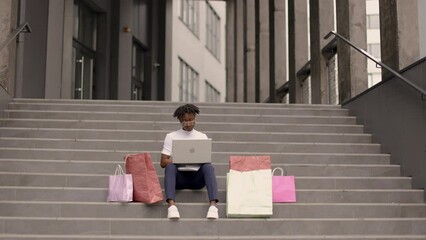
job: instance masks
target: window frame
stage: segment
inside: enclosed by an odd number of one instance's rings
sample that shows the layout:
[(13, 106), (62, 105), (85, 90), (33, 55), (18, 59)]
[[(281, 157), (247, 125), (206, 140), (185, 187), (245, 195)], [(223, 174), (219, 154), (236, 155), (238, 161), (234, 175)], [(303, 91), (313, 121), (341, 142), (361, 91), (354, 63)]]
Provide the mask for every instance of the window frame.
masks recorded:
[(194, 35), (198, 37), (199, 35), (199, 13), (200, 9), (199, 5), (199, 1), (193, 0), (181, 0), (179, 18), (182, 22)]
[(179, 86), (178, 84), (179, 92), (179, 101), (195, 102), (198, 101), (199, 97), (199, 75), (197, 71), (181, 58), (179, 56)]
[(220, 102), (220, 99), (221, 95), (220, 91), (215, 88), (208, 80), (205, 80), (205, 101), (208, 102)]
[(211, 52), (213, 56), (219, 60), (220, 60), (221, 55), (220, 54), (220, 49), (221, 43), (220, 39), (221, 35), (220, 31), (221, 21), (220, 17), (209, 2), (210, 1), (206, 0), (206, 48)]

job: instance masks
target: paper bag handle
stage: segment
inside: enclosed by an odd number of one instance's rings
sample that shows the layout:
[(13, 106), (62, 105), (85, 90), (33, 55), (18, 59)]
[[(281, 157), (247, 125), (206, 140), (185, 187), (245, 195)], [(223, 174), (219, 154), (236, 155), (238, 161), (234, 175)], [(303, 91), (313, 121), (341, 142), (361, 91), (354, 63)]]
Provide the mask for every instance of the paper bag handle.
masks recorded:
[(287, 175), (287, 171), (280, 167), (276, 167), (272, 170), (272, 174), (274, 177), (274, 173), (277, 169), (280, 170), (281, 174), (278, 176), (286, 176)]
[(115, 171), (115, 175), (125, 175), (125, 174), (120, 164), (117, 164), (116, 170)]

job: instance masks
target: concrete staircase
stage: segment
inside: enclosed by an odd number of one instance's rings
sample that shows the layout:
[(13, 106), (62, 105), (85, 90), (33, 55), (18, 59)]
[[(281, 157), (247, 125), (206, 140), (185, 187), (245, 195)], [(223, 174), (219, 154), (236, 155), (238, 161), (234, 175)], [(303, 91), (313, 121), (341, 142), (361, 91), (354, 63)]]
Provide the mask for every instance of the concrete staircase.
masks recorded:
[[(178, 191), (177, 199), (182, 218), (178, 221), (169, 221), (166, 217), (166, 204), (147, 205), (139, 203), (120, 204), (106, 202), (108, 178), (126, 153), (150, 152), (162, 184), (163, 170), (158, 166), (159, 154), (165, 134), (181, 127), (171, 115), (179, 103), (163, 102), (46, 100), (15, 99), (6, 111), (7, 118), (1, 119), (0, 138), (0, 239), (144, 239), (149, 240), (206, 239), (283, 239), (287, 240), (342, 239), (349, 240), (372, 239), (426, 239), (426, 207), (423, 197), (423, 190), (411, 189), (411, 178), (400, 176), (400, 167), (389, 164), (389, 155), (380, 152), (380, 144), (372, 143), (371, 138), (348, 112), (338, 106), (315, 105), (249, 104), (218, 104), (198, 103), (202, 113), (197, 119), (197, 129), (204, 132), (213, 139), (213, 159), (218, 177), (220, 200), (220, 219), (215, 221), (205, 219), (207, 204), (205, 190), (195, 191), (186, 190)], [(226, 202), (226, 176), (229, 155), (271, 155), (273, 166), (283, 166), (290, 175), (296, 176), (298, 202), (293, 204), (274, 204), (274, 216), (267, 219), (228, 219), (225, 214)]]

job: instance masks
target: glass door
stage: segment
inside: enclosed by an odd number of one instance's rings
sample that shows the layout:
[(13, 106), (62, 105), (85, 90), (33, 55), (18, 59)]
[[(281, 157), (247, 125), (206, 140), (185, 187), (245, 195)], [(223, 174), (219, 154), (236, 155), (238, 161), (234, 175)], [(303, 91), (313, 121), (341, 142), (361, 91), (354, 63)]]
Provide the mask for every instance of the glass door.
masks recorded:
[(84, 52), (78, 49), (74, 48), (74, 53), (75, 51), (74, 58), (74, 67), (75, 65), (74, 74), (74, 90), (75, 88), (74, 95), (74, 99), (92, 99), (93, 74), (93, 65), (94, 61), (92, 57), (88, 54), (84, 54)]
[(148, 99), (147, 89), (144, 83), (145, 81), (146, 68), (145, 57), (145, 51), (141, 44), (140, 44), (135, 41), (133, 42), (132, 59), (132, 75), (131, 98), (133, 100), (144, 100)]
[(93, 93), (94, 71), (96, 51), (97, 31), (97, 13), (91, 9), (83, 1), (75, 0), (74, 3), (74, 22), (73, 45), (73, 52), (74, 84), (74, 99), (92, 99)]

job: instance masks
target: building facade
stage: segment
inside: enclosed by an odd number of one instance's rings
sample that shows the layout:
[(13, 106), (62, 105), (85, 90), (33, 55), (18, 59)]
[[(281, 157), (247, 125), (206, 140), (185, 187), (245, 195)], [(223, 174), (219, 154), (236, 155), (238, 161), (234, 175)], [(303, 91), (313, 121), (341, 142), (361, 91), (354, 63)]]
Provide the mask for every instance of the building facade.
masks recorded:
[(274, 0), (265, 1), (249, 0), (246, 1), (228, 1), (227, 49), (234, 49), (227, 52), (227, 100), (239, 102), (286, 102), (286, 98), (291, 103), (336, 104), (342, 103), (354, 97), (379, 81), (389, 79), (389, 73), (380, 69), (373, 63), (340, 38), (324, 37), (333, 30), (358, 48), (367, 51), (394, 70), (399, 71), (425, 56), (423, 50), (426, 44), (424, 40), (424, 12), (425, 0), (381, 0), (377, 1), (341, 0), (290, 0), (286, 1)]
[(197, 1), (181, 0), (181, 1), (168, 1), (171, 6), (166, 18), (166, 32), (171, 34), (166, 34), (166, 51), (165, 53), (166, 65), (170, 67), (170, 71), (166, 71), (166, 79), (171, 79), (165, 84), (166, 100), (177, 101), (210, 102), (221, 102), (225, 101), (226, 91), (225, 79), (226, 73), (225, 48), (226, 2), (220, 1)]
[(0, 83), (11, 97), (40, 98), (199, 101), (260, 102), (285, 102), (295, 103), (338, 104), (352, 98), (376, 83), (389, 77), (387, 72), (380, 71), (376, 65), (340, 40), (323, 39), (331, 31), (335, 31), (352, 42), (356, 46), (367, 51), (395, 70), (400, 70), (426, 55), (425, 18), (423, 12), (426, 0), (338, 0), (247, 0), (241, 1), (161, 0), (0, 0), (0, 43), (4, 42), (19, 26), (27, 22), (33, 31), (29, 34), (19, 34), (17, 38), (0, 51)]
[(31, 29), (31, 33), (21, 34), (1, 51), (1, 84), (11, 97), (29, 98), (78, 99), (162, 100), (185, 101), (223, 101), (225, 94), (224, 28), (225, 24), (225, 2), (177, 0), (54, 0), (1, 0), (0, 4), (1, 24), (2, 29), (0, 43), (12, 35), (13, 31), (26, 22)]
[[(366, 0), (366, 13), (367, 21), (366, 19), (367, 37), (367, 52), (379, 60), (381, 56), (380, 41), (380, 23), (379, 4), (379, 0)], [(380, 67), (376, 65), (373, 61), (368, 61), (368, 86), (370, 87), (376, 84), (381, 81), (381, 71)]]

